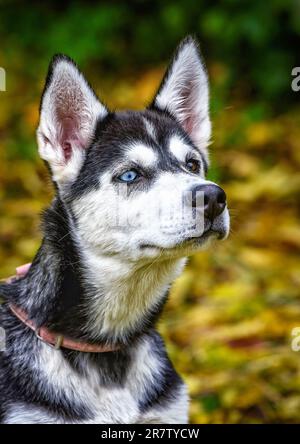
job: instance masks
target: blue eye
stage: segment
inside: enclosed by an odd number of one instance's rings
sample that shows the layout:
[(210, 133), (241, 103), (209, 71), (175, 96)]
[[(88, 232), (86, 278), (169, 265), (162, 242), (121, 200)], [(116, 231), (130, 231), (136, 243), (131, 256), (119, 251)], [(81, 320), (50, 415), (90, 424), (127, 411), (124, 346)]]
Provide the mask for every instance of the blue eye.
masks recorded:
[(119, 179), (124, 182), (128, 182), (126, 183), (132, 182), (138, 177), (138, 173), (134, 170), (130, 170), (125, 172), (120, 176), (119, 175)]

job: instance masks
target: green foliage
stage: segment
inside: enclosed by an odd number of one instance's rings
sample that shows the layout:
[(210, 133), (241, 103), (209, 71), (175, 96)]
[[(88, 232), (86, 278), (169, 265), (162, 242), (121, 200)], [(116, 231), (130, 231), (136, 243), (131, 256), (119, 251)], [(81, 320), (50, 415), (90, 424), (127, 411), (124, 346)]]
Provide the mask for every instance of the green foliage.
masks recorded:
[(81, 65), (96, 63), (107, 72), (111, 70), (131, 70), (132, 66), (146, 67), (165, 60), (170, 54), (181, 38), (190, 33), (197, 35), (202, 45), (204, 54), (209, 63), (220, 63), (227, 68), (227, 78), (226, 87), (228, 91), (237, 89), (245, 96), (262, 100), (272, 100), (273, 105), (287, 103), (296, 97), (291, 92), (290, 83), (291, 67), (297, 64), (297, 50), (300, 40), (300, 16), (297, 3), (291, 0), (275, 0), (268, 2), (257, 0), (221, 0), (212, 2), (208, 0), (198, 0), (152, 1), (134, 0), (128, 2), (120, 1), (104, 1), (99, 2), (87, 1), (66, 2), (56, 1), (34, 2), (34, 8), (25, 3), (12, 1), (2, 3), (1, 10), (2, 24), (0, 32), (2, 54), (6, 58), (2, 61), (11, 64), (15, 68), (20, 67), (33, 77), (38, 76), (54, 53), (64, 52), (72, 56)]

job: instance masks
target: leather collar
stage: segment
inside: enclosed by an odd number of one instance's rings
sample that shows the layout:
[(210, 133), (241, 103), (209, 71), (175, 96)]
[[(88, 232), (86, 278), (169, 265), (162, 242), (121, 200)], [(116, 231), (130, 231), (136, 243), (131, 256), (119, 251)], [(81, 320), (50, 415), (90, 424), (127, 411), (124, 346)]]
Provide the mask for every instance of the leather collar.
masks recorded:
[[(37, 338), (52, 347), (56, 349), (64, 348), (76, 351), (84, 352), (99, 353), (113, 352), (119, 350), (121, 347), (115, 346), (91, 344), (87, 342), (79, 341), (64, 336), (59, 333), (51, 331), (46, 327), (42, 326), (39, 328), (35, 325), (33, 321), (28, 318), (28, 316), (24, 310), (14, 304), (7, 304), (13, 314), (28, 327), (35, 332)], [(31, 265), (30, 263), (17, 267), (17, 275), (4, 280), (9, 283), (26, 275)], [(0, 299), (0, 304), (6, 301)]]
[(119, 350), (119, 347), (115, 346), (91, 344), (87, 342), (78, 341), (68, 337), (66, 337), (56, 332), (51, 331), (46, 327), (43, 326), (38, 328), (37, 327), (32, 320), (28, 319), (28, 316), (24, 310), (17, 306), (13, 304), (8, 305), (14, 315), (28, 327), (35, 332), (37, 338), (52, 347), (56, 349), (64, 348), (76, 351), (85, 352), (98, 353), (113, 352)]

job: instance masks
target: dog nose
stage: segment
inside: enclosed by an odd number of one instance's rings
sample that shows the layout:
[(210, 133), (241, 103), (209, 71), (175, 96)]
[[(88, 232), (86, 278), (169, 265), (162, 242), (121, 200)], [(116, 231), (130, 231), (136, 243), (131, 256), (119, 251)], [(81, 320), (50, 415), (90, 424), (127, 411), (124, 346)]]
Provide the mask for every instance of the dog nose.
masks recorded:
[(226, 204), (226, 194), (222, 188), (214, 184), (208, 184), (206, 185), (198, 185), (192, 189), (192, 207), (196, 209), (197, 203), (197, 193), (204, 192), (204, 216), (212, 222), (216, 217), (222, 213), (225, 208)]

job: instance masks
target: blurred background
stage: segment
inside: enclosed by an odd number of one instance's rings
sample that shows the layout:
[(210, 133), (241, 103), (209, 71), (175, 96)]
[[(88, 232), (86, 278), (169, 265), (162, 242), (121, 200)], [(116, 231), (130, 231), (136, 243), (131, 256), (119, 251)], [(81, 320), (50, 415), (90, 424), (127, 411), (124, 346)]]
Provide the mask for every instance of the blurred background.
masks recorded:
[(40, 243), (39, 214), (51, 200), (52, 190), (46, 169), (38, 157), (35, 139), (39, 100), (49, 61), (55, 52), (63, 52), (74, 58), (102, 99), (113, 109), (140, 108), (150, 101), (160, 81), (169, 58), (180, 40), (190, 32), (198, 37), (207, 66), (211, 84), (211, 114), (213, 123), (212, 166), (209, 177), (222, 185), (227, 193), (232, 216), (232, 233), (228, 240), (207, 251), (192, 257), (185, 272), (175, 283), (160, 326), (175, 366), (188, 383), (192, 399), (190, 417), (193, 423), (249, 423), (300, 422), (300, 353), (291, 350), (292, 329), (300, 325), (300, 228), (299, 224), (300, 162), (300, 92), (291, 91), (292, 68), (300, 65), (300, 0), (274, 0), (266, 2), (255, 0), (114, 1), (40, 1), (23, 2), (1, 0), (0, 5), (0, 66), (6, 69), (6, 92), (0, 92), (0, 278), (13, 274), (15, 267), (32, 259)]

